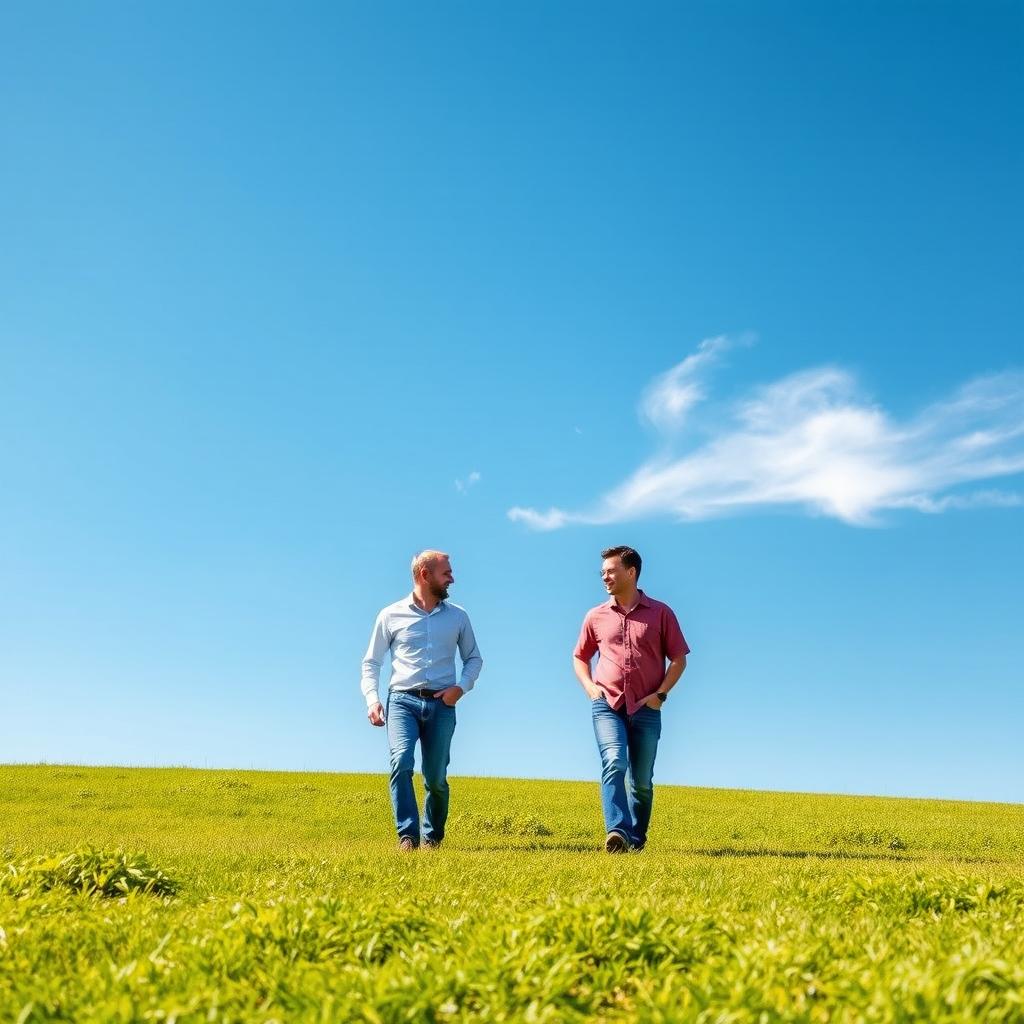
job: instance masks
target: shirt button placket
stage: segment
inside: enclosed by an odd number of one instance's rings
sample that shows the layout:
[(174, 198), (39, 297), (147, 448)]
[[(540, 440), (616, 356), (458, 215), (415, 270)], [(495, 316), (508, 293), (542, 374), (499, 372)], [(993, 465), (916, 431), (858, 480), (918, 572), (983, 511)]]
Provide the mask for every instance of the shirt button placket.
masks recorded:
[(629, 712), (628, 701), (628, 685), (630, 673), (630, 652), (629, 637), (627, 619), (623, 615), (622, 620), (623, 664), (623, 687), (624, 707), (628, 715)]

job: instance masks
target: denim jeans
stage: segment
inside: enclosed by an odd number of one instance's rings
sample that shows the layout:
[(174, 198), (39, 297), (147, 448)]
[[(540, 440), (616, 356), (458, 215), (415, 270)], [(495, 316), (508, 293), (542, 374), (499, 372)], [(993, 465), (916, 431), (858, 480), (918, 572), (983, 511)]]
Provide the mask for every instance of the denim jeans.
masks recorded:
[(602, 764), (601, 789), (603, 810), (607, 832), (619, 832), (631, 846), (643, 847), (646, 842), (653, 804), (653, 771), (661, 729), (661, 711), (642, 705), (633, 715), (628, 715), (624, 706), (616, 710), (612, 709), (603, 696), (591, 702), (593, 725)]
[(449, 789), (446, 774), (452, 737), (456, 726), (456, 710), (438, 698), (417, 696), (399, 691), (391, 691), (388, 698), (386, 725), (390, 751), (390, 791), (399, 839), (410, 838), (417, 846), (420, 841), (420, 819), (413, 783), (415, 744), (420, 741), (422, 768), (426, 796), (423, 817), (423, 839), (437, 843), (443, 839), (449, 804)]

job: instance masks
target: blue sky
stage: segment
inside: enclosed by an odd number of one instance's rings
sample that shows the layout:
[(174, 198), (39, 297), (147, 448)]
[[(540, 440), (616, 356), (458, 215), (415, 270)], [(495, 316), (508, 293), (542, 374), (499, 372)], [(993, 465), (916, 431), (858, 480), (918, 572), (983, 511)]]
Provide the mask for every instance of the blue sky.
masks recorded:
[(1016, 4), (739, 4), (5, 5), (0, 15), (0, 686), (0, 760), (383, 771), (386, 741), (365, 723), (358, 669), (376, 610), (407, 592), (410, 554), (432, 545), (452, 552), (456, 600), (471, 612), (486, 664), (478, 689), (461, 706), (453, 773), (594, 778), (598, 767), (586, 706), (569, 659), (583, 611), (600, 601), (599, 549), (626, 542), (642, 551), (644, 588), (676, 609), (694, 654), (667, 708), (656, 779), (689, 785), (1024, 800), (1023, 580), (1024, 160), (1024, 15)]

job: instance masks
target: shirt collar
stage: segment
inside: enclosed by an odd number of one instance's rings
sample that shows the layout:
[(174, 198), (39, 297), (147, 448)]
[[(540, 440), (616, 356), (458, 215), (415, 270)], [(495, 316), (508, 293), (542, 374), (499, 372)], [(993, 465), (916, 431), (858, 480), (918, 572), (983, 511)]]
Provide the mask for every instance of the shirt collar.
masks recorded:
[(441, 599), (429, 613), (425, 611), (416, 603), (413, 592), (410, 592), (406, 600), (409, 607), (413, 610), (422, 615), (426, 615), (433, 614), (446, 605), (446, 599)]
[[(647, 597), (643, 590), (638, 589), (638, 600), (636, 605), (633, 610), (639, 606), (651, 607), (651, 601)], [(623, 611), (614, 597), (610, 597), (606, 603), (608, 607)]]

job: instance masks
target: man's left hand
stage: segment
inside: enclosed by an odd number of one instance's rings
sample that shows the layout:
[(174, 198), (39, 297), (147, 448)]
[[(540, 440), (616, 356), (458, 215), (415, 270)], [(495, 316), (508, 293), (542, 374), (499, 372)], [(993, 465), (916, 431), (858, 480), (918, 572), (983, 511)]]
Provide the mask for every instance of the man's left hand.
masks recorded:
[(461, 687), (456, 685), (447, 688), (438, 692), (437, 699), (439, 699), (448, 706), (453, 707), (463, 695), (464, 691)]
[(658, 696), (655, 694), (651, 696), (644, 702), (646, 707), (656, 710), (661, 710), (663, 703)]

